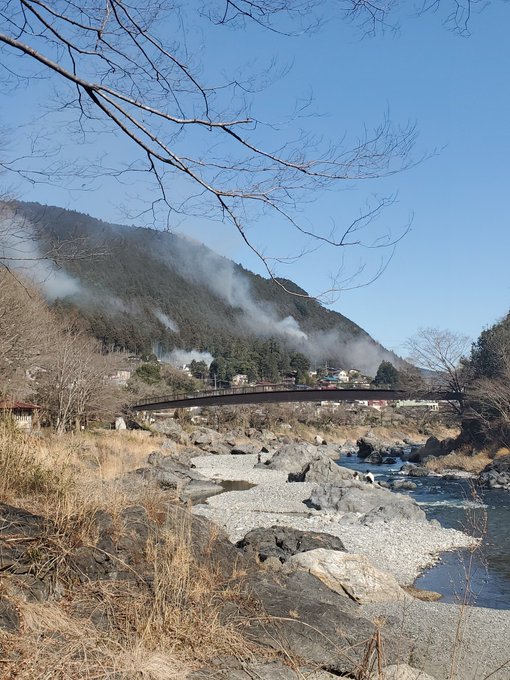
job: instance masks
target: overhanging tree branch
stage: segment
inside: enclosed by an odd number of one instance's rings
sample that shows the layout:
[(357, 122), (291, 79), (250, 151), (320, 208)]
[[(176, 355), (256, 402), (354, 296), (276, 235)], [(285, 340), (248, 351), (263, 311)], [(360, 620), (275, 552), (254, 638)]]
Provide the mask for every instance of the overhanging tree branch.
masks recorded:
[[(395, 236), (365, 237), (364, 231), (394, 199), (390, 197), (375, 198), (359, 216), (331, 232), (304, 224), (297, 209), (304, 196), (317, 196), (317, 192), (361, 181), (383, 178), (411, 167), (420, 160), (411, 156), (417, 133), (413, 125), (393, 126), (387, 117), (371, 134), (366, 129), (355, 145), (327, 144), (302, 132), (280, 143), (282, 136), (251, 113), (242, 96), (238, 106), (232, 106), (224, 90), (235, 98), (236, 80), (211, 86), (177, 39), (163, 41), (160, 35), (177, 10), (157, 1), (90, 0), (82, 6), (68, 0), (45, 2), (41, 0), (0, 0), (0, 16), (5, 21), (0, 41), (8, 55), (18, 54), (73, 90), (77, 95), (65, 98), (64, 111), (77, 109), (77, 122), (86, 138), (99, 125), (128, 139), (153, 180), (160, 198), (152, 200), (152, 212), (164, 204), (170, 213), (186, 212), (201, 205), (207, 216), (230, 221), (250, 249), (261, 259), (269, 275), (277, 279), (274, 262), (293, 259), (294, 255), (266, 256), (248, 228), (261, 213), (267, 221), (275, 220), (310, 240), (338, 250), (355, 247), (388, 249), (388, 254), (407, 229)], [(315, 0), (245, 0), (218, 2), (211, 0), (208, 14), (220, 23), (234, 23), (242, 18), (270, 29), (282, 17), (303, 19), (302, 27), (311, 25), (304, 18), (321, 5)], [(350, 12), (381, 16), (398, 3), (343, 2), (341, 7)], [(19, 163), (3, 162), (4, 166), (37, 183), (44, 172)], [(97, 173), (117, 177), (142, 170), (138, 160), (124, 169), (97, 167)], [(169, 192), (171, 180), (179, 177), (178, 192)], [(88, 181), (93, 172), (84, 169), (76, 175)], [(63, 176), (54, 166), (46, 171), (57, 179)], [(279, 136), (277, 147), (270, 141)], [(260, 141), (267, 130), (266, 143)]]

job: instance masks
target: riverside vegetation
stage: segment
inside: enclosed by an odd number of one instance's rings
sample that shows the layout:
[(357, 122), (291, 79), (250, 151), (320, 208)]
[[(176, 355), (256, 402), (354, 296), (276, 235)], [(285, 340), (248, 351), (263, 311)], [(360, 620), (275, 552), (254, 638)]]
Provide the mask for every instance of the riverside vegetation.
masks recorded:
[[(509, 631), (507, 612), (482, 611), (468, 617), (461, 608), (423, 602), (404, 590), (439, 551), (474, 544), (470, 536), (430, 524), (410, 499), (354, 481), (352, 472), (333, 463), (341, 447), (355, 447), (347, 440), (368, 428), (316, 427), (302, 422), (295, 428), (274, 416), (264, 420), (260, 409), (244, 410), (252, 425), (220, 423), (220, 410), (212, 409), (204, 417), (216, 427), (170, 418), (156, 423), (152, 432), (95, 431), (79, 434), (33, 436), (22, 434), (7, 422), (0, 427), (2, 502), (0, 520), (2, 678), (94, 678), (163, 680), (169, 678), (277, 679), (306, 678), (320, 680), (347, 677), (359, 679), (505, 678), (508, 669), (502, 644)], [(257, 485), (246, 491), (219, 493), (221, 479), (244, 480)], [(413, 438), (412, 431), (374, 430), (376, 436)], [(490, 644), (479, 636), (482, 626), (493, 630)], [(322, 444), (326, 428), (336, 444)], [(438, 646), (437, 627), (443, 637), (443, 647)]]

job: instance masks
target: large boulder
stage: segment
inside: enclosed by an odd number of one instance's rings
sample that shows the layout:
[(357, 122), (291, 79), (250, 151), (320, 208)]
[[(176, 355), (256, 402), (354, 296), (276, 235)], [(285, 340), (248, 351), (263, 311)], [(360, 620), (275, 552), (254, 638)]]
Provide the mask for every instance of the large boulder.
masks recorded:
[(444, 440), (438, 440), (436, 437), (432, 436), (427, 439), (424, 446), (414, 449), (408, 459), (410, 462), (419, 463), (423, 462), (429, 456), (437, 457), (446, 455), (450, 453), (455, 449), (456, 443), (456, 439), (452, 438), (448, 438)]
[(400, 473), (406, 475), (413, 477), (422, 477), (429, 476), (431, 472), (428, 468), (411, 463), (406, 463), (400, 468)]
[(166, 456), (156, 451), (149, 454), (147, 467), (138, 469), (134, 472), (146, 480), (156, 482), (163, 490), (174, 490), (184, 499), (190, 499), (195, 502), (201, 501), (211, 496), (222, 492), (221, 486), (215, 482), (209, 480), (192, 468), (180, 462), (172, 456)]
[(365, 458), (365, 462), (368, 464), (375, 465), (379, 465), (383, 463), (383, 454), (378, 451), (373, 451), (370, 455)]
[(180, 424), (173, 418), (167, 418), (163, 420), (158, 420), (152, 424), (151, 429), (156, 432), (164, 435), (173, 441), (177, 443), (185, 445), (189, 443), (189, 437)]
[(0, 629), (9, 633), (14, 633), (20, 629), (20, 617), (17, 608), (11, 601), (0, 595)]
[(381, 454), (381, 456), (392, 455), (392, 456), (399, 455), (403, 446), (394, 441), (377, 436), (371, 431), (364, 436), (358, 439), (356, 443), (358, 448), (358, 457), (365, 459), (375, 453)]
[(407, 480), (394, 480), (391, 485), (391, 489), (395, 491), (402, 490), (414, 490), (417, 488), (417, 484), (411, 481)]
[(397, 519), (404, 519), (418, 521), (426, 521), (426, 516), (423, 510), (416, 504), (414, 500), (405, 495), (394, 493), (378, 486), (359, 483), (353, 483), (349, 486), (339, 486), (331, 484), (327, 484), (315, 487), (312, 491), (310, 501), (317, 509), (323, 510), (358, 513), (367, 517), (370, 521), (378, 519), (384, 520)]
[[(267, 574), (258, 574), (249, 582), (253, 597), (262, 604), (264, 613), (258, 616), (247, 616), (245, 634), (256, 643), (268, 646), (280, 652), (283, 648), (286, 653), (293, 655), (318, 668), (326, 669), (335, 675), (352, 674), (354, 669), (361, 666), (370, 640), (376, 635), (376, 625), (359, 615), (359, 607), (353, 600), (332, 591), (316, 578), (305, 572), (297, 572), (277, 582)], [(395, 637), (385, 629), (381, 633), (386, 662), (390, 664), (397, 663), (399, 659), (407, 660), (410, 650), (410, 643), (399, 637)]]
[(336, 483), (340, 484), (345, 480), (351, 480), (354, 474), (351, 470), (338, 466), (331, 457), (330, 446), (315, 446), (308, 444), (285, 444), (279, 448), (269, 461), (263, 465), (271, 469), (282, 470), (289, 472), (289, 481), (294, 482)]
[(218, 433), (214, 430), (204, 427), (200, 427), (191, 433), (191, 442), (195, 445), (200, 447), (210, 445), (217, 441), (219, 437)]
[(307, 482), (320, 484), (327, 483), (333, 483), (341, 485), (346, 481), (352, 480), (354, 475), (353, 471), (347, 468), (340, 466), (328, 457), (322, 455), (321, 457), (314, 459), (302, 469), (300, 473), (296, 474), (290, 473), (288, 478), (290, 482)]
[(262, 450), (262, 443), (253, 441), (248, 443), (235, 445), (230, 451), (232, 455), (248, 455), (259, 454)]
[(304, 570), (321, 580), (328, 588), (341, 595), (346, 596), (361, 604), (405, 599), (406, 595), (392, 575), (375, 568), (365, 556), (320, 548), (292, 556), (287, 560), (286, 569)]
[(279, 447), (270, 460), (265, 462), (265, 467), (274, 470), (279, 470), (294, 474), (298, 474), (314, 459), (319, 456), (317, 447), (310, 444), (302, 443), (288, 443)]
[(510, 455), (506, 455), (496, 459), (484, 468), (479, 477), (479, 483), (483, 488), (492, 489), (501, 489), (510, 490)]
[(204, 453), (208, 453), (216, 455), (228, 455), (231, 451), (231, 447), (217, 439), (210, 444), (201, 445), (199, 450), (198, 455), (204, 455)]
[(273, 556), (283, 563), (290, 557), (296, 554), (319, 548), (344, 551), (345, 547), (340, 539), (334, 536), (323, 533), (302, 531), (289, 527), (273, 526), (269, 528), (257, 528), (251, 531), (241, 540), (237, 543), (237, 547), (256, 555), (263, 562)]

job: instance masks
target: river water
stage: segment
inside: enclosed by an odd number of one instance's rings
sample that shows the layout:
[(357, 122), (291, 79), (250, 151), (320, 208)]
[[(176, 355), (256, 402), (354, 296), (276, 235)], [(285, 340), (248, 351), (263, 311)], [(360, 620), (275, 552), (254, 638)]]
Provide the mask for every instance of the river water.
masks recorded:
[[(451, 480), (440, 477), (409, 478), (418, 485), (416, 490), (399, 492), (413, 497), (426, 513), (429, 519), (437, 519), (444, 527), (458, 529), (482, 538), (481, 547), (474, 552), (458, 551), (443, 554), (439, 563), (422, 574), (415, 583), (416, 587), (441, 593), (443, 602), (460, 603), (465, 599), (472, 605), (501, 609), (510, 609), (510, 492), (499, 490), (478, 490), (471, 480)], [(399, 473), (401, 463), (394, 465), (370, 465), (355, 456), (350, 457), (342, 456), (338, 464), (363, 472), (370, 470), (378, 481), (390, 481), (403, 478)]]

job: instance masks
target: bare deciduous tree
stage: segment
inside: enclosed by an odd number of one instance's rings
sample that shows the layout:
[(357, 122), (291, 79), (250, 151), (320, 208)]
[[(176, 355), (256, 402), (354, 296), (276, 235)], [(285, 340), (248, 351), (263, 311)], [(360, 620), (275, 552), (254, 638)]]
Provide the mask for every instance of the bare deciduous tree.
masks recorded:
[[(428, 372), (427, 379), (429, 388), (451, 392), (462, 395), (469, 380), (469, 375), (463, 362), (469, 351), (470, 341), (468, 337), (448, 330), (442, 330), (434, 328), (425, 328), (419, 330), (414, 336), (407, 341), (406, 345), (410, 355), (408, 360), (419, 368), (424, 369)], [(462, 411), (462, 402), (458, 402), (460, 407), (455, 406), (456, 410)]]
[(18, 391), (18, 388), (23, 381), (25, 370), (38, 361), (51, 341), (50, 334), (51, 323), (50, 315), (45, 302), (37, 291), (29, 285), (14, 277), (6, 270), (0, 269), (0, 392), (11, 394)]
[(38, 375), (37, 398), (44, 407), (46, 413), (57, 432), (61, 433), (74, 427), (78, 428), (94, 418), (106, 419), (115, 413), (121, 401), (120, 390), (108, 381), (108, 376), (115, 367), (115, 354), (102, 352), (100, 343), (86, 334), (84, 330), (77, 328), (71, 324), (67, 324), (58, 329), (57, 343), (48, 355), (45, 363)]

